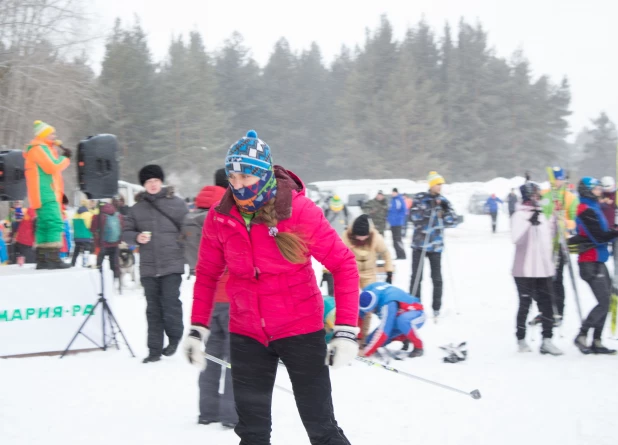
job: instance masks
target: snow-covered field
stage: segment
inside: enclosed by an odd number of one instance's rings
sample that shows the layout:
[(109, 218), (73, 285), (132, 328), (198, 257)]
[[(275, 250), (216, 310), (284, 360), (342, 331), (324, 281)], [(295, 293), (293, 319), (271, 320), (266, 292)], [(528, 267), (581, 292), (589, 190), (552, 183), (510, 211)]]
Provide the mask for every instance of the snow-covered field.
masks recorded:
[[(478, 401), (355, 361), (349, 368), (332, 372), (334, 400), (337, 419), (353, 445), (399, 444), (516, 445), (526, 444), (601, 445), (616, 443), (616, 417), (618, 356), (582, 356), (572, 343), (579, 324), (568, 277), (565, 324), (555, 335), (555, 344), (566, 352), (563, 357), (540, 356), (540, 328), (529, 329), (528, 339), (535, 352), (522, 354), (516, 351), (515, 337), (516, 291), (510, 272), (513, 250), (509, 237), (508, 216), (500, 215), (498, 233), (491, 235), (489, 217), (466, 215), (465, 224), (448, 232), (443, 262), (445, 316), (438, 325), (430, 321), (420, 331), (426, 347), (425, 357), (390, 363), (403, 370), (469, 391), (479, 389), (484, 397)], [(79, 444), (147, 444), (151, 445), (194, 444), (232, 445), (240, 442), (234, 433), (217, 425), (197, 426), (198, 405), (197, 372), (180, 354), (146, 366), (139, 360), (146, 355), (145, 301), (138, 287), (113, 298), (113, 310), (138, 357), (131, 358), (126, 348), (71, 356), (0, 360), (0, 443), (9, 445), (36, 444), (60, 445)], [(273, 445), (300, 445), (309, 443), (297, 413), (294, 400), (288, 393), (275, 390), (273, 405)], [(502, 196), (521, 179), (497, 180), (489, 184), (453, 184), (444, 191), (458, 209), (466, 209), (468, 195), (479, 189)], [(466, 340), (469, 346), (469, 360), (456, 364), (443, 364), (439, 345)], [(407, 290), (409, 283), (410, 259), (397, 261), (395, 284)], [(380, 188), (391, 190), (393, 182), (383, 185), (356, 186), (350, 182), (340, 183), (342, 195), (364, 187), (372, 194)], [(594, 299), (586, 284), (577, 280), (585, 313), (594, 305)], [(184, 280), (182, 296), (188, 323), (192, 283)], [(428, 307), (431, 299), (431, 281), (426, 277), (423, 283), (423, 300)], [(284, 368), (279, 367), (278, 385), (291, 387)], [(417, 183), (418, 189), (400, 187), (402, 192), (423, 190), (424, 185)], [(606, 345), (616, 348), (618, 342), (605, 337)], [(20, 341), (3, 337), (0, 341)]]

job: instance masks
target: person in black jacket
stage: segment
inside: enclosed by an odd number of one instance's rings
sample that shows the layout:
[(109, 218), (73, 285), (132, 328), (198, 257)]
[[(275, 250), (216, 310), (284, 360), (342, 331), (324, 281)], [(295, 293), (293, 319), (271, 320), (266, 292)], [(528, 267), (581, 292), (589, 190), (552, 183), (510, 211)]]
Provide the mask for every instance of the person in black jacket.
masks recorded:
[(511, 189), (511, 191), (508, 196), (508, 204), (509, 216), (512, 217), (516, 210), (516, 204), (518, 203), (518, 199), (516, 194), (515, 193), (515, 189)]
[[(164, 173), (159, 165), (147, 165), (140, 170), (139, 179), (146, 191), (138, 195), (136, 204), (130, 208), (129, 213), (125, 219), (122, 239), (129, 245), (139, 245), (141, 283), (144, 288), (147, 302), (148, 342), (149, 355), (144, 359), (144, 363), (160, 361), (161, 355), (170, 356), (175, 353), (183, 334), (182, 304), (180, 300), (180, 288), (185, 261), (183, 245), (181, 241), (181, 229), (184, 218), (188, 211), (184, 201), (175, 195), (172, 187), (163, 187)], [(168, 346), (163, 348), (165, 333), (168, 337)]]

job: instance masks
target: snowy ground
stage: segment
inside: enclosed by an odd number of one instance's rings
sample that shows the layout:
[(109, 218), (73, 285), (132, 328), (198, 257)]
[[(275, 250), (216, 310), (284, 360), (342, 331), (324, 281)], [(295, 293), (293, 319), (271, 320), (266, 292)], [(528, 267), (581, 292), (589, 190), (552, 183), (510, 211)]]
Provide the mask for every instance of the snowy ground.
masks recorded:
[[(601, 445), (616, 443), (615, 420), (617, 357), (582, 356), (571, 343), (579, 324), (571, 291), (567, 290), (565, 325), (556, 336), (555, 343), (566, 352), (562, 357), (541, 356), (537, 351), (540, 344), (540, 330), (530, 328), (528, 338), (535, 352), (523, 354), (516, 353), (514, 330), (517, 297), (510, 271), (513, 251), (508, 232), (508, 218), (501, 214), (498, 234), (491, 235), (489, 217), (467, 215), (465, 224), (449, 232), (443, 262), (445, 318), (435, 325), (431, 320), (420, 331), (426, 347), (426, 356), (393, 364), (400, 369), (469, 391), (479, 388), (484, 398), (476, 400), (356, 362), (347, 368), (332, 373), (334, 400), (338, 420), (353, 445), (397, 444), (518, 445), (524, 444)], [(114, 298), (113, 309), (138, 358), (131, 358), (127, 350), (85, 353), (60, 359), (53, 357), (0, 360), (0, 443), (9, 445), (36, 444), (140, 444), (159, 445), (199, 443), (218, 445), (238, 444), (238, 437), (217, 425), (197, 426), (197, 371), (187, 364), (182, 354), (146, 366), (139, 360), (145, 356), (145, 302), (138, 288)], [(273, 408), (273, 445), (300, 445), (309, 443), (299, 419), (292, 396), (275, 389)], [(469, 345), (469, 361), (457, 364), (443, 364), (439, 345), (466, 340)], [(410, 261), (398, 261), (395, 284), (408, 289)], [(585, 282), (578, 282), (585, 313), (595, 302)], [(192, 283), (184, 281), (182, 295), (188, 318)], [(431, 282), (426, 278), (423, 284), (424, 303), (430, 306)], [(457, 206), (465, 205), (464, 195), (471, 193), (452, 188)], [(283, 367), (276, 382), (285, 387), (291, 387)], [(607, 346), (618, 347), (617, 341), (606, 338)]]

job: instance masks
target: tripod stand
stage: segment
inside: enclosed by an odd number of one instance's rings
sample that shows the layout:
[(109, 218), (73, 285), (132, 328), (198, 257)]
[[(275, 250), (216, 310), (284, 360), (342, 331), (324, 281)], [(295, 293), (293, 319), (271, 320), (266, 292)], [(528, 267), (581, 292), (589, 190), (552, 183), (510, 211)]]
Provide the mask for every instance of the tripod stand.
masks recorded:
[[(123, 332), (113, 314), (105, 296), (104, 278), (102, 265), (98, 267), (101, 278), (101, 293), (98, 294), (99, 298), (96, 304), (90, 312), (78, 330), (65, 350), (59, 358), (63, 358), (67, 353), (80, 333), (96, 346), (104, 351), (109, 347), (114, 346), (119, 349), (119, 343), (116, 334), (120, 334), (129, 351), (134, 358), (135, 356)], [(81, 331), (101, 304), (102, 344), (99, 344)], [(109, 323), (109, 335), (106, 334), (106, 324)]]

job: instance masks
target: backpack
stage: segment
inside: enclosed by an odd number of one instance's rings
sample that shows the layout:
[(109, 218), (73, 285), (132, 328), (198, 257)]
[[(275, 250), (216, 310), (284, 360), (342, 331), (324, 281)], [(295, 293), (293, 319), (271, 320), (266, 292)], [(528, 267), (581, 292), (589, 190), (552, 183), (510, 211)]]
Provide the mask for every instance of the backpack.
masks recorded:
[(103, 241), (110, 244), (116, 243), (120, 241), (121, 233), (121, 229), (120, 220), (117, 211), (112, 215), (107, 215), (105, 221), (103, 232)]
[(199, 211), (192, 213), (188, 213), (185, 217), (182, 228), (182, 235), (184, 242), (184, 250), (185, 260), (192, 270), (196, 268), (197, 259), (199, 255), (199, 248), (202, 236), (202, 230), (208, 211), (197, 210)]

